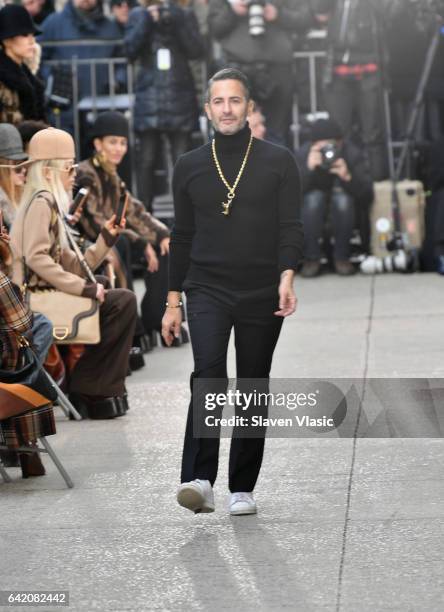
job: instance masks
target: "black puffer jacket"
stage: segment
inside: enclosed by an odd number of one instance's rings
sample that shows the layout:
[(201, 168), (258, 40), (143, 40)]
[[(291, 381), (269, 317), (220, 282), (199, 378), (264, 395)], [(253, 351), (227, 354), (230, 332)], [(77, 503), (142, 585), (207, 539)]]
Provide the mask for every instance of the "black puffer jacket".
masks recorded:
[[(169, 14), (169, 24), (165, 25), (160, 22), (155, 23), (146, 9), (139, 7), (132, 10), (127, 27), (125, 39), (126, 53), (131, 61), (140, 60), (139, 70), (136, 78), (135, 125), (138, 132), (152, 129), (176, 131), (190, 131), (195, 128), (198, 112), (195, 88), (188, 60), (202, 58), (204, 51), (204, 44), (200, 34), (196, 17), (190, 9), (183, 9), (171, 3), (168, 8)], [(169, 49), (171, 56), (171, 69), (158, 69), (158, 49)]]

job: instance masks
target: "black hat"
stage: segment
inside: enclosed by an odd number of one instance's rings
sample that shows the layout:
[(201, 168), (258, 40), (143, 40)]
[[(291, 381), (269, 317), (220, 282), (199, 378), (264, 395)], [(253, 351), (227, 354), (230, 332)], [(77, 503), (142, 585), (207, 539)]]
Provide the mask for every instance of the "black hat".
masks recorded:
[(128, 122), (124, 115), (122, 113), (115, 111), (105, 111), (107, 112), (100, 113), (91, 128), (91, 139), (98, 138), (102, 138), (106, 136), (119, 136), (128, 138), (129, 129)]
[(42, 32), (35, 25), (29, 13), (24, 7), (13, 4), (9, 4), (0, 9), (0, 41), (22, 35), (35, 34), (39, 34)]
[(341, 140), (344, 136), (343, 131), (339, 124), (333, 119), (329, 118), (330, 119), (319, 119), (312, 124), (311, 131), (311, 141), (314, 142), (322, 140)]

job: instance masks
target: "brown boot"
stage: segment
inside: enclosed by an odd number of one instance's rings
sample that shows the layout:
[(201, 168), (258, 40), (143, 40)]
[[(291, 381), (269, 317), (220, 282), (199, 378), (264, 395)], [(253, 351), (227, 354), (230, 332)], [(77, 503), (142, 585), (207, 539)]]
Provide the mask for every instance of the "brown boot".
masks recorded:
[(26, 478), (34, 476), (42, 476), (46, 474), (45, 469), (41, 460), (39, 453), (35, 452), (36, 453), (20, 453), (20, 462), (22, 473), (22, 477)]
[(318, 276), (320, 273), (321, 268), (321, 264), (319, 260), (306, 260), (303, 265), (301, 272), (301, 276), (305, 278), (312, 278)]
[(356, 274), (356, 270), (352, 263), (348, 260), (335, 260), (335, 270), (337, 274), (343, 276), (348, 276)]

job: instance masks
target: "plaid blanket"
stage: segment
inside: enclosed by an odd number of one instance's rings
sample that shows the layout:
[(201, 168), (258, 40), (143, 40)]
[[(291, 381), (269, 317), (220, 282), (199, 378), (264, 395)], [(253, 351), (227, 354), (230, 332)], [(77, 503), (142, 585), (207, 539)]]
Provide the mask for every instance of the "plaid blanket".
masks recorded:
[(5, 445), (12, 450), (21, 446), (25, 446), (41, 437), (56, 434), (56, 429), (53, 409), (52, 405), (47, 405), (27, 412), (21, 415), (4, 420), (0, 422), (0, 445)]
[(7, 370), (15, 369), (17, 365), (18, 353), (17, 333), (21, 334), (31, 329), (32, 325), (32, 314), (24, 304), (21, 298), (20, 291), (10, 280), (6, 275), (0, 272), (0, 368)]

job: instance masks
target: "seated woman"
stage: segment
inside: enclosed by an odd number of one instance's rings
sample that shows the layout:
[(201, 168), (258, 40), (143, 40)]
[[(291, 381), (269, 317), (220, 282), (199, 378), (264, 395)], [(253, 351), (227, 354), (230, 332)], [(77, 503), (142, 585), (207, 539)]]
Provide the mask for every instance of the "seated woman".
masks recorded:
[[(0, 370), (13, 370), (17, 369), (19, 354), (18, 335), (30, 336), (32, 328), (32, 314), (23, 302), (19, 289), (11, 281), (7, 275), (11, 259), (9, 247), (9, 236), (5, 231), (0, 229)], [(38, 454), (18, 453), (11, 451), (0, 451), (0, 458), (5, 465), (13, 467), (20, 464), (23, 477), (45, 475), (45, 470)], [(53, 428), (52, 407), (48, 406), (34, 413), (34, 430), (45, 436), (55, 433)], [(13, 437), (18, 437), (13, 445), (9, 439), (8, 446), (13, 448), (21, 443), (28, 445), (36, 445), (36, 438), (27, 429), (21, 419), (15, 419), (16, 427)], [(5, 420), (4, 425), (8, 425)], [(0, 434), (2, 428), (0, 424)]]
[[(26, 185), (11, 233), (11, 241), (13, 256), (13, 279), (20, 287), (24, 280), (23, 259), (30, 273), (28, 280), (29, 289), (54, 288), (69, 294), (94, 298), (100, 302), (100, 321), (101, 339), (98, 344), (86, 346), (85, 350), (70, 376), (69, 387), (70, 399), (82, 415), (94, 418), (111, 418), (124, 414), (127, 408), (125, 387), (124, 383), (128, 368), (128, 359), (136, 316), (136, 299), (134, 293), (123, 289), (105, 291), (104, 286), (98, 282), (93, 283), (85, 279), (85, 272), (76, 254), (69, 245), (63, 218), (68, 208), (76, 170), (74, 141), (68, 133), (54, 128), (48, 128), (35, 134), (29, 144), (30, 163)], [(91, 269), (97, 268), (115, 242), (121, 229), (115, 226), (114, 215), (104, 225), (96, 241), (85, 253), (85, 258)]]
[[(105, 221), (111, 215), (116, 212), (122, 190), (126, 188), (117, 171), (128, 149), (128, 121), (121, 113), (114, 111), (100, 113), (92, 127), (91, 134), (95, 151), (93, 157), (80, 163), (76, 183), (80, 187), (87, 187), (90, 191), (83, 208), (80, 225), (87, 238), (95, 240)], [(133, 288), (131, 265), (131, 243), (142, 243), (148, 264), (148, 272), (155, 273), (159, 268), (158, 252), (161, 258), (169, 254), (169, 230), (164, 224), (147, 212), (143, 204), (128, 192), (129, 197), (126, 218), (126, 227), (116, 244), (117, 249), (124, 266), (128, 288)], [(144, 321), (146, 331), (150, 332), (156, 327), (148, 322)], [(164, 295), (158, 297), (163, 307), (166, 299), (167, 287), (165, 286)]]
[[(106, 219), (116, 212), (122, 189), (125, 189), (125, 185), (117, 173), (117, 168), (122, 161), (128, 149), (128, 122), (121, 113), (114, 111), (100, 113), (90, 131), (94, 149), (93, 157), (80, 163), (75, 183), (80, 187), (87, 187), (90, 191), (84, 206), (80, 224), (85, 235), (91, 240), (95, 240)], [(131, 260), (131, 243), (138, 242), (144, 245), (145, 255), (148, 262), (157, 257), (151, 245), (158, 245), (162, 255), (169, 252), (169, 229), (146, 211), (142, 203), (129, 194), (129, 198), (126, 216), (126, 226), (116, 245), (125, 267), (128, 287), (132, 289)]]
[[(6, 232), (10, 230), (13, 223), (23, 190), (26, 179), (28, 157), (23, 148), (20, 133), (12, 124), (0, 124), (0, 211), (2, 218), (0, 230), (3, 235), (4, 241), (9, 241), (9, 237)], [(36, 353), (42, 364), (45, 360), (48, 350), (52, 343), (52, 325), (45, 316), (36, 313), (33, 318), (32, 330), (34, 347)], [(11, 256), (6, 257), (6, 252), (4, 252), (3, 266), (6, 266), (6, 262)], [(9, 268), (3, 270), (8, 276), (10, 272)]]

